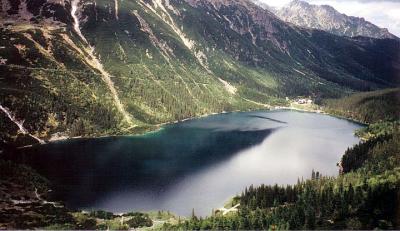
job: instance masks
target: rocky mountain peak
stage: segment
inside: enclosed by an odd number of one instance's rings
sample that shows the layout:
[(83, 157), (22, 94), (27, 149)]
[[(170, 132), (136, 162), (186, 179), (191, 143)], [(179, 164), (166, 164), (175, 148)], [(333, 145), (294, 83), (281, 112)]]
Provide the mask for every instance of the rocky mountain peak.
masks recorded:
[[(29, 140), (20, 142), (19, 133), (31, 135), (45, 141), (62, 136), (81, 136), (111, 134), (130, 134), (143, 131), (155, 125), (216, 112), (260, 108), (282, 102), (284, 96), (314, 95), (321, 98), (336, 97), (354, 90), (367, 90), (397, 86), (399, 77), (399, 40), (385, 40), (361, 37), (353, 38), (343, 37), (322, 31), (306, 29), (291, 25), (281, 20), (269, 10), (258, 6), (251, 0), (113, 0), (0, 0), (0, 87), (0, 106), (4, 108), (0, 122), (0, 138), (23, 145), (32, 144)], [(306, 11), (302, 12), (335, 25), (325, 16)]]
[(286, 6), (275, 12), (277, 16), (286, 21), (301, 27), (323, 30), (337, 35), (353, 37), (358, 36), (362, 36), (376, 38), (397, 38), (386, 29), (378, 27), (372, 23), (367, 21), (363, 18), (348, 16), (339, 12), (329, 5), (314, 5), (301, 0), (294, 0)]
[(295, 0), (291, 1), (288, 5), (288, 6), (293, 7), (298, 6), (304, 7), (308, 7), (312, 6), (308, 3), (304, 1), (298, 0)]

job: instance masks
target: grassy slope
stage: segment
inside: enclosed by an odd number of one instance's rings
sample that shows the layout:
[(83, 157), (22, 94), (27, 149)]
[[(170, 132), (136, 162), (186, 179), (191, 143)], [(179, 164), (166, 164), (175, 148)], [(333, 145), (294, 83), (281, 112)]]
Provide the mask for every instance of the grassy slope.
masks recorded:
[[(335, 97), (351, 92), (355, 85), (363, 85), (373, 88), (379, 87), (376, 83), (362, 81), (348, 72), (349, 67), (341, 67), (339, 61), (332, 59), (326, 48), (314, 45), (323, 41), (327, 44), (336, 37), (328, 35), (315, 36), (314, 34), (289, 27), (278, 21), (274, 23), (277, 38), (293, 46), (282, 48), (267, 39), (259, 39), (253, 44), (249, 34), (241, 34), (229, 27), (228, 22), (219, 15), (224, 14), (236, 23), (238, 28), (245, 26), (243, 20), (249, 20), (248, 25), (255, 25), (246, 15), (245, 10), (235, 22), (235, 12), (243, 8), (225, 8), (218, 11), (204, 8), (193, 8), (183, 1), (171, 1), (175, 11), (167, 9), (170, 19), (159, 7), (154, 11), (139, 1), (124, 1), (119, 4), (119, 20), (115, 19), (114, 5), (107, 1), (98, 0), (96, 5), (86, 3), (82, 9), (82, 30), (90, 44), (94, 46), (96, 55), (110, 74), (123, 107), (131, 115), (135, 128), (123, 121), (123, 116), (116, 106), (109, 88), (104, 82), (99, 71), (89, 65), (88, 46), (74, 33), (68, 6), (51, 5), (52, 13), (43, 8), (42, 14), (54, 14), (64, 25), (46, 23), (39, 16), (35, 19), (42, 24), (22, 23), (17, 22), (1, 28), (0, 57), (7, 59), (5, 65), (0, 65), (0, 104), (10, 110), (24, 125), (31, 134), (46, 140), (58, 132), (65, 136), (95, 136), (137, 133), (152, 129), (158, 124), (216, 112), (262, 108), (266, 105), (285, 105), (284, 96), (311, 95), (318, 97)], [(23, 145), (33, 142), (16, 131), (16, 126), (2, 114), (0, 135), (2, 140)], [(178, 34), (176, 28), (194, 45), (190, 50)], [(227, 82), (237, 90), (235, 95), (229, 92), (219, 78)], [(263, 27), (258, 25), (251, 29), (258, 36), (263, 36)], [(346, 40), (346, 47), (357, 47), (354, 42)], [(41, 3), (36, 2), (32, 9), (41, 9)], [(352, 61), (350, 66), (363, 66), (358, 62)], [(362, 47), (366, 53), (370, 52), (369, 47)], [(196, 58), (200, 52), (204, 53), (204, 57)], [(342, 54), (343, 59), (349, 59), (348, 54)], [(337, 47), (344, 42), (340, 38)], [(203, 59), (202, 65), (198, 59)]]

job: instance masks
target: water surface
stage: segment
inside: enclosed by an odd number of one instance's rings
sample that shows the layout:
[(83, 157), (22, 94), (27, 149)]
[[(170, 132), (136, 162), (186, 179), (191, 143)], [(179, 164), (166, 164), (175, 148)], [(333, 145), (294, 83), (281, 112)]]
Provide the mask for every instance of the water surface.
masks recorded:
[(226, 200), (242, 191), (246, 186), (263, 184), (293, 184), (301, 177), (309, 178), (313, 168), (325, 175), (337, 175), (338, 169), (336, 165), (346, 149), (359, 141), (354, 135), (354, 130), (360, 128), (359, 124), (325, 115), (290, 111), (259, 111), (257, 112), (233, 113), (211, 116), (166, 126), (160, 131), (141, 136), (104, 138), (98, 139), (73, 140), (49, 144), (32, 149), (24, 160), (54, 183), (58, 198), (66, 202), (68, 206), (81, 209), (102, 209), (115, 212), (125, 212), (135, 210), (168, 210), (180, 215), (189, 215), (193, 207), (198, 215), (210, 215), (212, 208), (221, 207)]

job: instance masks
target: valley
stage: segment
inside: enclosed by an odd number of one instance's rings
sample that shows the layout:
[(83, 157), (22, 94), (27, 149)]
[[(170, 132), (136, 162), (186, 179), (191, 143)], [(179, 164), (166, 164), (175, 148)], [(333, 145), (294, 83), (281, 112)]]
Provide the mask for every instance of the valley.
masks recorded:
[[(25, 4), (24, 9), (5, 4), (11, 9), (2, 9), (0, 56), (4, 62), (0, 65), (1, 73), (1, 105), (14, 113), (16, 118), (22, 121), (31, 134), (42, 140), (50, 140), (52, 136), (73, 137), (97, 137), (107, 135), (126, 135), (155, 129), (158, 124), (226, 111), (262, 109), (266, 106), (287, 106), (285, 96), (294, 97), (301, 95), (318, 100), (326, 98), (343, 96), (354, 91), (377, 89), (397, 85), (398, 65), (379, 65), (384, 62), (398, 62), (399, 41), (389, 39), (384, 40), (341, 37), (319, 31), (303, 29), (288, 25), (269, 12), (247, 1), (238, 1), (233, 4), (222, 1), (118, 1), (110, 2), (89, 0), (52, 2), (42, 1), (31, 1)], [(2, 112), (1, 134), (2, 140), (22, 146), (38, 143), (18, 131)], [(32, 14), (22, 15), (25, 10)], [(378, 65), (369, 65), (374, 62)]]
[[(266, 162), (264, 158), (271, 159), (270, 167), (291, 158), (296, 158), (297, 154), (281, 148), (280, 142), (293, 136), (293, 132), (307, 132), (307, 139), (292, 139), (292, 145), (300, 147), (306, 145), (314, 147), (315, 134), (309, 131), (309, 123), (317, 119), (324, 124), (333, 123), (345, 127), (349, 131), (342, 141), (330, 141), (318, 142), (321, 147), (331, 142), (339, 145), (334, 145), (338, 150), (347, 146), (349, 139), (357, 141), (353, 136), (353, 125), (333, 118), (325, 118), (321, 115), (286, 111), (256, 112), (222, 114), (170, 125), (155, 133), (150, 133), (142, 136), (76, 140), (49, 144), (32, 148), (16, 150), (5, 153), (13, 162), (2, 162), (5, 174), (15, 180), (19, 174), (7, 172), (19, 170), (20, 166), (29, 165), (50, 181), (45, 181), (41, 177), (34, 181), (20, 180), (16, 182), (35, 182), (22, 191), (16, 185), (3, 192), (15, 201), (26, 201), (20, 205), (11, 203), (10, 207), (21, 207), (20, 211), (29, 210), (42, 215), (37, 218), (26, 216), (17, 227), (34, 227), (41, 224), (58, 224), (64, 227), (80, 223), (69, 214), (86, 217), (85, 212), (73, 212), (73, 208), (88, 211), (106, 210), (113, 211), (117, 214), (134, 210), (139, 211), (161, 210), (189, 217), (191, 209), (195, 208), (196, 214), (205, 216), (211, 214), (211, 210), (223, 204), (225, 200), (240, 191), (251, 182), (265, 182), (265, 177), (272, 181), (294, 183), (299, 174), (309, 174), (307, 164), (292, 173), (290, 177), (281, 178), (278, 170), (260, 172)], [(339, 152), (333, 151), (326, 160), (318, 159), (318, 166), (336, 176), (337, 168), (334, 163), (339, 159)], [(320, 126), (314, 128), (321, 132), (320, 136), (332, 136), (336, 132), (326, 130)], [(46, 200), (53, 201), (61, 201), (66, 207), (53, 207), (45, 203)], [(316, 159), (312, 154), (306, 155), (305, 147), (303, 159), (310, 164)], [(203, 190), (201, 198), (192, 199), (199, 188), (205, 187), (211, 190)], [(287, 157), (282, 158), (272, 155), (280, 150), (286, 152)], [(255, 159), (244, 166), (243, 159), (250, 155)], [(62, 220), (52, 222), (45, 217), (55, 215)], [(147, 169), (140, 170), (144, 164), (154, 172), (150, 175)], [(226, 180), (236, 172), (236, 181)], [(45, 188), (51, 186), (54, 191), (47, 194)], [(65, 169), (55, 164), (60, 161), (64, 163)], [(284, 117), (285, 122), (271, 119)], [(120, 220), (120, 216), (112, 215), (112, 219)], [(112, 178), (106, 177), (109, 171), (113, 173)], [(78, 182), (92, 182), (89, 186)], [(44, 200), (38, 198), (38, 189)], [(96, 193), (96, 198), (94, 192), (99, 190), (104, 193)], [(336, 156), (337, 160), (327, 160)], [(75, 173), (72, 181), (71, 171)], [(183, 157), (177, 153), (186, 153)], [(64, 155), (62, 150), (69, 150)], [(296, 122), (296, 118), (304, 122)], [(92, 173), (94, 178), (88, 179)], [(176, 222), (178, 216), (173, 215)], [(15, 162), (25, 165), (15, 165)], [(1, 207), (3, 211), (9, 208)], [(33, 223), (26, 222), (33, 219)], [(91, 156), (90, 160), (84, 157)], [(108, 170), (104, 171), (106, 165)]]
[(400, 209), (399, 133), (400, 103), (400, 40), (393, 34), (363, 19), (342, 14), (329, 6), (318, 6), (297, 0), (278, 10), (259, 1), (238, 0), (0, 0), (0, 229), (103, 230), (166, 230), (369, 229), (400, 229)]
[[(354, 137), (354, 131), (361, 126), (346, 121), (323, 115), (292, 111), (267, 111), (239, 112), (215, 115), (164, 126), (158, 131), (141, 136), (111, 137), (96, 139), (84, 139), (53, 143), (47, 145), (21, 150), (22, 163), (35, 169), (53, 183), (57, 199), (65, 202), (68, 207), (75, 209), (99, 209), (119, 213), (133, 211), (168, 211), (181, 216), (189, 216), (193, 208), (199, 216), (209, 215), (212, 209), (221, 206), (226, 199), (239, 192), (250, 184), (272, 183), (289, 184), (295, 183), (297, 177), (309, 175), (309, 169), (325, 169), (325, 174), (336, 175), (338, 170), (335, 163), (339, 161), (340, 155), (348, 147), (358, 143), (358, 139)], [(302, 164), (293, 164), (291, 173), (281, 177), (282, 171), (273, 167), (298, 158), (302, 158)], [(290, 147), (296, 147), (294, 152), (281, 146), (283, 141), (290, 143)], [(331, 147), (330, 152), (320, 155), (325, 146)], [(64, 164), (64, 168), (55, 164), (60, 161)], [(312, 124), (318, 120), (318, 127)], [(333, 126), (337, 129), (325, 129)]]
[[(129, 228), (128, 219), (139, 219), (134, 227), (154, 226), (155, 229), (174, 229), (178, 228), (193, 229), (200, 227), (207, 229), (220, 229), (224, 224), (233, 229), (238, 229), (239, 225), (244, 229), (263, 228), (272, 225), (279, 227), (283, 224), (286, 228), (301, 227), (305, 228), (310, 226), (293, 226), (297, 223), (288, 223), (278, 221), (268, 220), (280, 215), (274, 212), (273, 207), (259, 208), (264, 202), (251, 205), (243, 199), (250, 193), (254, 193), (258, 190), (266, 190), (264, 185), (259, 187), (257, 185), (266, 183), (272, 185), (277, 181), (281, 185), (289, 184), (293, 193), (303, 193), (310, 192), (315, 187), (333, 187), (333, 193), (337, 193), (339, 184), (345, 184), (344, 193), (351, 187), (358, 192), (359, 187), (366, 187), (370, 190), (384, 190), (379, 193), (391, 193), (381, 197), (370, 197), (358, 200), (375, 200), (379, 209), (391, 217), (395, 215), (388, 203), (379, 202), (381, 198), (392, 197), (399, 178), (397, 165), (398, 157), (396, 153), (398, 149), (396, 138), (392, 138), (398, 131), (398, 110), (391, 114), (391, 106), (382, 108), (370, 107), (368, 114), (378, 116), (380, 112), (387, 116), (384, 120), (375, 120), (372, 124), (357, 131), (357, 135), (365, 140), (347, 150), (339, 163), (339, 169), (336, 164), (342, 155), (340, 150), (345, 150), (350, 139), (357, 143), (357, 138), (353, 136), (354, 129), (362, 126), (340, 119), (323, 115), (300, 112), (282, 111), (275, 111), (265, 112), (261, 111), (216, 115), (196, 120), (192, 120), (168, 126), (160, 131), (142, 136), (105, 138), (95, 140), (87, 139), (50, 144), (24, 150), (9, 150), (5, 153), (13, 162), (2, 162), (2, 173), (13, 187), (1, 192), (8, 196), (8, 190), (14, 190), (13, 202), (26, 200), (26, 203), (12, 205), (22, 207), (19, 211), (33, 211), (37, 216), (26, 215), (17, 219), (20, 223), (8, 223), (16, 227), (43, 227), (47, 226), (59, 229), (83, 229), (100, 229), (110, 227), (117, 229)], [(314, 227), (335, 227), (339, 228), (348, 227), (366, 227), (378, 226), (382, 228), (397, 227), (394, 219), (386, 217), (384, 223), (365, 223), (364, 219), (368, 219), (368, 213), (362, 213), (362, 208), (353, 209), (347, 210), (353, 216), (349, 219), (354, 223), (349, 223), (341, 216), (333, 218), (332, 223), (327, 223), (323, 220), (313, 223)], [(398, 89), (380, 91), (360, 94), (334, 101), (329, 101), (322, 106), (328, 111), (334, 108), (340, 112), (340, 107), (346, 107), (360, 100), (368, 104), (372, 102), (378, 103), (381, 99), (392, 100), (399, 106), (398, 99), (393, 93), (398, 94)], [(117, 211), (121, 211), (122, 207), (117, 208), (112, 206), (121, 206), (120, 199), (127, 211), (131, 211), (132, 206), (138, 206), (136, 211), (163, 210), (159, 212), (141, 213), (126, 213), (122, 215), (117, 215), (101, 210), (92, 209), (81, 211), (71, 210), (74, 204), (85, 207), (85, 203), (92, 201), (103, 201), (102, 205), (98, 204), (93, 207)], [(170, 166), (171, 156), (181, 152), (172, 149), (183, 145), (184, 150), (193, 145), (187, 142), (182, 142), (181, 135), (185, 136), (201, 149), (192, 148), (194, 160), (179, 158), (183, 165), (177, 163)], [(211, 149), (203, 146), (206, 142), (197, 142), (197, 140), (209, 139), (219, 145), (223, 139), (224, 147), (220, 147), (216, 153), (222, 153), (238, 152), (237, 156), (223, 164), (215, 164), (227, 158), (223, 156), (217, 157)], [(123, 196), (119, 194), (110, 193), (107, 200), (95, 199), (93, 192), (98, 192), (99, 187), (107, 187), (101, 192), (120, 190), (121, 184), (131, 189), (133, 194)], [(144, 200), (143, 196), (138, 196), (133, 189), (139, 183), (147, 187), (178, 187), (174, 194), (164, 190), (152, 189), (146, 192), (148, 200)], [(221, 214), (212, 212), (211, 208), (218, 208), (225, 199), (234, 195), (242, 191), (227, 204), (225, 208), (241, 204), (236, 212)], [(124, 170), (125, 162), (128, 167), (146, 165), (152, 169), (152, 176), (146, 171), (138, 174), (132, 172), (132, 176), (126, 174), (131, 171)], [(300, 169), (291, 165), (290, 177), (283, 179), (281, 170), (272, 166), (281, 166), (281, 161), (286, 167), (290, 163), (302, 163)], [(297, 154), (284, 147), (292, 147), (297, 145), (304, 152), (301, 156), (302, 161), (289, 162), (281, 154), (286, 153), (291, 161)], [(40, 176), (33, 170), (21, 165), (12, 163), (16, 161), (30, 165), (51, 179), (51, 184), (55, 192), (46, 193), (46, 189), (50, 186), (49, 182)], [(54, 207), (44, 202), (59, 199), (61, 194), (64, 199), (68, 207)], [(159, 201), (154, 202), (154, 198), (158, 198), (162, 200), (163, 196), (153, 197), (149, 192), (163, 192), (170, 197), (163, 202)], [(106, 165), (108, 169), (114, 166), (112, 184), (103, 184), (108, 178), (108, 171), (103, 172)], [(222, 196), (214, 206), (208, 207), (212, 204), (208, 199), (215, 200), (215, 192), (227, 192), (226, 196)], [(128, 148), (121, 145), (145, 145), (149, 141), (158, 145), (150, 145), (146, 148)], [(195, 195), (201, 191), (201, 197), (208, 198), (206, 204), (200, 197), (193, 201), (189, 195)], [(228, 177), (224, 176), (224, 172), (230, 176), (237, 171), (239, 173), (233, 182), (227, 181)], [(50, 163), (62, 160), (65, 164), (62, 170)], [(84, 178), (84, 182), (93, 182), (89, 185), (84, 184), (87, 190), (75, 185)], [(137, 165), (120, 158), (127, 158), (131, 160), (133, 150), (135, 159), (139, 158)], [(362, 106), (353, 107), (354, 115), (362, 115)], [(170, 175), (178, 172), (182, 173), (188, 170), (195, 174), (189, 174), (182, 178), (177, 175)], [(310, 169), (319, 169), (318, 174), (313, 171), (312, 179), (308, 180), (307, 174)], [(195, 130), (200, 128), (214, 130), (214, 135)], [(203, 162), (195, 156), (212, 157), (210, 162)], [(190, 202), (199, 201), (203, 201), (200, 206), (206, 206), (205, 211)], [(68, 183), (67, 179), (71, 179), (71, 171), (79, 171), (74, 174), (76, 181)], [(249, 223), (252, 219), (262, 219), (265, 224)], [(343, 142), (343, 149), (338, 145), (339, 139), (327, 138), (332, 136), (339, 137)], [(289, 138), (290, 134), (294, 135), (300, 132), (304, 138)], [(291, 199), (290, 206), (301, 206), (298, 201)], [(31, 182), (22, 190), (17, 188), (24, 182)], [(185, 217), (174, 215), (170, 210), (186, 214)], [(88, 161), (84, 156), (91, 154), (96, 160)], [(43, 202), (37, 200), (38, 193), (45, 198)], [(100, 171), (94, 175), (83, 173), (87, 170), (91, 172)], [(171, 183), (172, 178), (183, 182), (177, 184)], [(235, 184), (237, 188), (232, 191), (226, 190)], [(68, 189), (67, 184), (80, 189)], [(294, 133), (290, 132), (292, 126), (294, 130), (303, 129)], [(347, 131), (341, 127), (354, 126)], [(260, 184), (254, 182), (257, 178), (254, 174), (258, 175)], [(209, 150), (206, 156), (202, 150), (205, 148)], [(320, 160), (319, 164), (314, 166), (316, 158)], [(71, 170), (77, 166), (81, 166), (80, 170)], [(18, 216), (16, 212), (11, 212), (10, 216)], [(170, 137), (163, 142), (161, 141), (164, 136)], [(160, 151), (150, 151), (157, 146)], [(96, 183), (96, 178), (101, 179), (101, 184)], [(201, 163), (212, 166), (203, 168)], [(70, 150), (62, 158), (64, 150)], [(373, 168), (372, 173), (363, 170)], [(293, 211), (289, 206), (285, 213)], [(267, 192), (261, 195), (269, 196), (271, 192)], [(184, 190), (184, 185), (193, 191)], [(100, 194), (96, 193), (99, 198), (107, 194)], [(264, 213), (266, 218), (257, 218)], [(273, 191), (282, 186), (275, 185)], [(398, 204), (397, 199), (393, 198), (394, 204)], [(197, 208), (190, 214), (191, 207)], [(229, 123), (220, 123), (224, 120), (229, 120)], [(250, 182), (256, 184), (248, 188)], [(208, 197), (205, 189), (210, 189)], [(258, 174), (265, 171), (266, 176)], [(254, 143), (258, 139), (263, 143)], [(175, 169), (166, 171), (166, 167)], [(330, 152), (325, 152), (328, 145)], [(236, 185), (243, 180), (243, 185)], [(156, 155), (149, 155), (149, 153), (159, 153)], [(341, 175), (335, 177), (339, 170)], [(22, 172), (30, 174), (21, 176)], [(326, 136), (325, 142), (320, 139)], [(282, 142), (290, 145), (282, 146)], [(274, 153), (282, 153), (275, 157)], [(158, 170), (164, 172), (157, 175)], [(179, 203), (183, 200), (185, 206)], [(337, 111), (334, 115), (341, 115)], [(165, 144), (172, 147), (165, 148)], [(252, 167), (246, 169), (247, 164)], [(381, 166), (374, 170), (374, 166)], [(91, 176), (96, 177), (88, 181)], [(50, 218), (57, 216), (57, 220)], [(250, 119), (254, 122), (245, 122)], [(171, 153), (160, 154), (166, 151)], [(274, 170), (277, 174), (274, 179)], [(141, 197), (140, 202), (135, 200)], [(98, 147), (94, 149), (93, 143)], [(121, 155), (125, 149), (126, 154)], [(63, 189), (56, 187), (62, 185)], [(232, 121), (232, 116), (237, 118)], [(190, 180), (184, 180), (187, 176)], [(326, 216), (330, 216), (328, 210)], [(111, 154), (112, 158), (106, 157)], [(228, 145), (229, 142), (235, 145)], [(210, 181), (210, 177), (215, 180)], [(184, 192), (188, 193), (186, 197)], [(248, 206), (257, 206), (253, 208)], [(315, 216), (311, 214), (306, 216)]]

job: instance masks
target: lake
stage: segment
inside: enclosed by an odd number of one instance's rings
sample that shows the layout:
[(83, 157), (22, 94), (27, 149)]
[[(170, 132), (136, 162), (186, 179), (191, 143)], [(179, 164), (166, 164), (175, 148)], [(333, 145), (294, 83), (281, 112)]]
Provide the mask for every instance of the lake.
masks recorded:
[(320, 171), (324, 175), (338, 175), (338, 168), (336, 164), (347, 149), (360, 141), (353, 133), (362, 125), (342, 119), (320, 114), (281, 110), (272, 111), (241, 112), (215, 115), (165, 126), (161, 130), (139, 136), (133, 136), (70, 140), (34, 147), (24, 157), (24, 161), (36, 169), (54, 184), (55, 197), (63, 201), (71, 208), (84, 209), (101, 209), (118, 213), (130, 211), (168, 210), (178, 215), (189, 216), (194, 207), (196, 215), (210, 215), (213, 208), (219, 208), (230, 198), (242, 192), (246, 186), (265, 184), (292, 184), (297, 182), (298, 178), (310, 178), (312, 170)]

